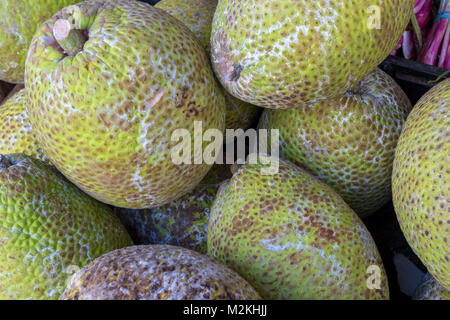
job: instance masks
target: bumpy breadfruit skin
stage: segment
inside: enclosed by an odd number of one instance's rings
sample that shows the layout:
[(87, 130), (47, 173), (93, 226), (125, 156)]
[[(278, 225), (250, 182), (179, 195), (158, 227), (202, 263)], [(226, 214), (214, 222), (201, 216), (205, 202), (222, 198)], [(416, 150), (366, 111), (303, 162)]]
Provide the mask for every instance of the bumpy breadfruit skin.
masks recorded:
[(28, 118), (27, 106), (26, 89), (22, 89), (6, 101), (0, 106), (0, 154), (4, 154), (23, 153), (38, 159), (48, 161), (44, 154), (37, 141)]
[(288, 110), (277, 110), (265, 109), (258, 126), (265, 129), (279, 129), (280, 137), (280, 153), (283, 158), (303, 167), (330, 186), (363, 218), (375, 212), (386, 204), (391, 198), (391, 177), (396, 145), (411, 106), (409, 99), (396, 82), (387, 74), (378, 68), (370, 74), (356, 87), (342, 96)]
[[(219, 190), (211, 210), (208, 228), (208, 255), (222, 262), (243, 276), (261, 295), (265, 299), (388, 299), (389, 295), (387, 279), (382, 262), (375, 244), (370, 234), (354, 211), (329, 187), (305, 171), (286, 161), (280, 160), (279, 172), (274, 175), (261, 175), (262, 164), (245, 164), (235, 172), (231, 180), (223, 184)], [(380, 273), (380, 284), (379, 289), (370, 290), (367, 283), (370, 276), (367, 270), (371, 265), (378, 266)]]
[(215, 262), (206, 256), (188, 249), (167, 245), (151, 245), (149, 246), (136, 246), (120, 249), (106, 254), (89, 264), (73, 276), (61, 298), (63, 300), (215, 300), (238, 300), (242, 299), (251, 300), (260, 299), (258, 293), (243, 279), (236, 273), (222, 264)]
[(162, 0), (154, 6), (164, 10), (182, 22), (192, 31), (202, 45), (209, 53), (211, 29), (211, 25), (218, 0)]
[[(388, 56), (397, 43), (410, 20), (416, 0), (394, 0), (390, 1), (362, 0), (357, 2), (345, 0), (322, 1), (290, 0), (271, 1), (267, 0), (219, 0), (213, 21), (211, 37), (211, 60), (217, 76), (228, 92), (240, 99), (261, 107), (279, 109), (295, 108), (301, 104), (334, 97), (345, 92), (357, 84)], [(378, 9), (380, 26), (371, 23), (378, 17)]]
[(58, 299), (66, 286), (66, 282), (75, 269), (83, 267), (92, 260), (105, 253), (132, 244), (131, 239), (125, 229), (109, 207), (90, 198), (69, 182), (55, 169), (43, 162), (21, 154), (0, 156), (0, 299)]
[[(185, 24), (195, 35), (208, 54), (210, 54), (210, 42), (212, 21), (217, 4), (217, 0), (163, 0), (156, 4), (155, 7), (165, 10), (170, 14)], [(226, 101), (226, 129), (246, 129), (256, 122), (261, 112), (261, 108), (245, 102), (234, 97), (224, 90), (223, 91)]]
[(179, 246), (206, 254), (207, 248), (207, 230), (210, 211), (216, 194), (221, 182), (231, 177), (230, 167), (226, 165), (214, 165), (200, 184), (187, 194), (165, 205), (155, 208), (142, 210), (120, 209), (117, 212), (120, 219), (134, 240), (136, 244), (144, 245), (153, 244), (167, 244)]
[[(172, 157), (172, 148), (179, 145), (181, 141), (171, 141), (172, 133), (177, 129), (186, 129), (194, 138), (194, 121), (201, 121), (204, 131), (214, 128), (224, 131), (225, 119), (225, 100), (215, 80), (206, 55), (189, 29), (180, 22), (163, 11), (141, 2), (120, 0), (91, 0), (77, 5), (81, 12), (81, 30), (87, 30), (89, 38), (82, 51), (74, 57), (65, 57), (52, 36), (52, 28), (57, 18), (69, 17), (69, 10), (63, 10), (39, 28), (32, 42), (27, 60), (26, 83), (30, 102), (29, 115), (41, 146), (54, 165), (67, 177), (83, 190), (98, 200), (115, 206), (136, 209), (156, 207), (178, 198), (193, 189), (207, 173), (212, 165), (174, 164)], [(210, 143), (204, 141), (203, 149)]]
[(12, 83), (24, 83), (25, 60), (30, 43), (35, 32), (39, 25), (49, 18), (59, 10), (69, 5), (83, 1), (81, 0), (2, 0), (0, 3), (0, 32), (0, 80)]
[(450, 180), (449, 175), (449, 162), (450, 92), (450, 78), (435, 86), (420, 99), (408, 117), (398, 143), (393, 167), (392, 182), (393, 201), (398, 221), (408, 243), (436, 280), (446, 289), (450, 291), (450, 279), (449, 212), (450, 208), (449, 201)]
[(432, 274), (427, 273), (424, 277), (422, 281), (416, 289), (413, 296), (413, 300), (450, 300), (450, 291), (441, 286), (431, 275)]

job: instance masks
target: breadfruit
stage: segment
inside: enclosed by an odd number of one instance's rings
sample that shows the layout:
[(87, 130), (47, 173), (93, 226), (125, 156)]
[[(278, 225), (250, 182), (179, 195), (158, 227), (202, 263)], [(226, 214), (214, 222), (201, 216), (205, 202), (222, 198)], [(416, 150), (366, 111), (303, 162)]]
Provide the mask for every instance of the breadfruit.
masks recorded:
[(211, 38), (211, 60), (217, 77), (228, 92), (239, 99), (261, 107), (277, 109), (295, 108), (302, 104), (309, 104), (343, 94), (352, 88), (377, 67), (392, 51), (409, 23), (416, 0), (394, 0), (390, 1), (368, 0), (353, 1), (343, 0), (328, 1), (282, 0), (277, 1), (267, 0), (244, 1), (240, 0), (219, 0), (213, 20)]
[[(29, 102), (29, 116), (38, 141), (50, 161), (70, 180), (87, 193), (100, 201), (119, 207), (137, 209), (157, 207), (180, 197), (192, 190), (210, 170), (211, 164), (193, 164), (199, 153), (193, 150), (189, 164), (175, 164), (172, 158), (174, 148), (181, 142), (172, 140), (174, 130), (185, 130), (194, 140), (194, 124), (200, 121), (203, 131), (210, 129), (225, 130), (225, 100), (214, 78), (207, 56), (190, 30), (183, 24), (162, 10), (142, 2), (121, 0), (90, 0), (62, 10), (39, 28), (31, 44), (26, 66), (26, 84)], [(210, 143), (203, 142), (202, 151)]]
[(22, 89), (11, 97), (0, 106), (0, 154), (4, 154), (23, 153), (38, 159), (47, 161), (45, 156), (37, 141), (28, 118), (27, 106), (26, 89)]
[(259, 125), (263, 129), (278, 129), (280, 136), (280, 153), (282, 157), (306, 169), (330, 186), (363, 218), (383, 207), (391, 198), (391, 177), (396, 145), (411, 106), (409, 99), (399, 86), (390, 76), (378, 68), (351, 91), (342, 96), (288, 110), (277, 110), (265, 109)]
[(118, 209), (118, 216), (134, 240), (135, 244), (167, 244), (184, 247), (205, 254), (207, 249), (207, 229), (210, 210), (216, 194), (221, 182), (231, 177), (231, 172), (229, 166), (225, 165), (214, 165), (199, 185), (195, 187), (192, 191), (180, 198), (160, 207), (142, 210)]
[(151, 245), (147, 246), (136, 246), (120, 249), (106, 254), (89, 264), (73, 276), (61, 298), (65, 300), (228, 300), (261, 299), (256, 291), (243, 279), (233, 271), (201, 254), (187, 249), (168, 245)]
[(79, 269), (100, 255), (132, 244), (131, 239), (117, 217), (114, 216), (111, 208), (90, 198), (69, 182), (55, 169), (41, 161), (21, 154), (0, 155), (0, 299), (58, 299), (66, 286), (66, 282), (75, 270)]
[(450, 135), (450, 78), (435, 86), (420, 99), (408, 117), (398, 142), (393, 168), (392, 183), (393, 201), (397, 218), (406, 240), (434, 278), (446, 289), (450, 291), (450, 264), (449, 227), (450, 223), (449, 214), (450, 209), (449, 196), (450, 184), (449, 173)]
[(387, 280), (382, 261), (371, 235), (355, 212), (329, 187), (302, 169), (284, 160), (279, 160), (279, 172), (273, 175), (262, 174), (263, 163), (246, 163), (236, 171), (231, 179), (221, 185), (211, 210), (208, 228), (208, 255), (230, 267), (242, 276), (266, 299), (389, 299), (389, 294)]

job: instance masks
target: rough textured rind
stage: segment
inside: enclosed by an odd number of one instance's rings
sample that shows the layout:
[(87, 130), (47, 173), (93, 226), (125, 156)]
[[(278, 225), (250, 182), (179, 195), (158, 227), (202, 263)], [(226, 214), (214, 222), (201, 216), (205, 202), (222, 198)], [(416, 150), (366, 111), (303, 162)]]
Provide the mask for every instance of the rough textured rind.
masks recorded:
[[(89, 38), (82, 51), (74, 57), (65, 57), (54, 41), (51, 30), (57, 17), (68, 17), (68, 10), (63, 10), (40, 27), (32, 42), (27, 60), (26, 83), (30, 102), (29, 115), (41, 146), (53, 164), (67, 177), (83, 190), (98, 200), (120, 207), (136, 209), (156, 207), (178, 198), (193, 189), (207, 173), (211, 166), (207, 164), (196, 165), (190, 164), (175, 165), (172, 160), (172, 148), (181, 142), (171, 140), (174, 129), (186, 129), (194, 138), (194, 121), (201, 121), (204, 132), (210, 128), (225, 129), (225, 100), (215, 80), (206, 55), (189, 29), (176, 19), (163, 11), (141, 2), (120, 0), (91, 0), (78, 5), (81, 11), (81, 29), (87, 30)], [(210, 143), (204, 141), (202, 149)]]
[(427, 273), (424, 277), (422, 281), (417, 288), (414, 293), (413, 300), (450, 300), (450, 292), (440, 285), (431, 275), (432, 274)]
[(216, 194), (221, 182), (231, 177), (231, 172), (229, 166), (225, 165), (215, 165), (208, 173), (201, 183), (190, 192), (182, 197), (167, 204), (156, 208), (143, 210), (118, 209), (118, 216), (133, 238), (135, 243), (140, 245), (157, 244), (167, 244), (179, 246), (206, 254), (207, 246), (207, 230), (210, 211), (212, 205)]
[(199, 41), (202, 46), (209, 52), (211, 29), (211, 25), (218, 0), (162, 0), (154, 6), (164, 10), (182, 22), (192, 31)]
[(280, 137), (280, 153), (282, 157), (304, 168), (329, 185), (362, 217), (372, 214), (385, 205), (391, 199), (391, 177), (396, 145), (411, 106), (407, 96), (391, 77), (378, 68), (351, 91), (340, 97), (288, 110), (265, 110), (258, 126), (267, 129), (279, 129)]
[(135, 246), (114, 251), (104, 255), (91, 263), (74, 275), (60, 299), (67, 300), (221, 300), (236, 300), (244, 299), (249, 300), (260, 299), (258, 293), (243, 279), (235, 272), (223, 265), (218, 263), (199, 253), (183, 248), (166, 245), (152, 245), (150, 246)]
[[(289, 0), (272, 1), (268, 0), (219, 0), (213, 21), (211, 41), (211, 59), (217, 76), (228, 92), (240, 99), (261, 107), (279, 109), (295, 108), (304, 103), (309, 103), (343, 94), (357, 84), (388, 56), (397, 43), (410, 20), (416, 0), (394, 0), (390, 1), (368, 0), (353, 1), (343, 0), (325, 0), (321, 1)], [(379, 26), (372, 24), (379, 12)]]
[(76, 269), (84, 266), (92, 260), (105, 253), (131, 244), (131, 239), (110, 208), (90, 198), (70, 183), (52, 167), (40, 161), (21, 154), (0, 156), (0, 299), (57, 299), (63, 291), (70, 276)]
[(436, 280), (446, 289), (450, 291), (450, 260), (449, 231), (450, 221), (449, 217), (450, 207), (449, 203), (450, 177), (449, 165), (450, 145), (450, 78), (435, 86), (420, 99), (408, 117), (398, 143), (393, 168), (392, 181), (393, 201), (398, 221), (408, 243)]
[[(217, 0), (162, 0), (154, 6), (164, 10), (185, 24), (196, 36), (200, 43), (205, 49), (209, 56), (210, 52), (210, 42), (212, 21), (217, 4)], [(261, 108), (245, 102), (234, 97), (224, 90), (223, 91), (226, 101), (226, 129), (246, 129), (256, 122), (261, 112)]]
[(10, 98), (0, 106), (0, 154), (4, 154), (23, 153), (38, 159), (48, 161), (38, 143), (28, 118), (27, 105), (26, 90), (22, 89)]
[[(208, 255), (224, 263), (245, 278), (261, 295), (264, 299), (388, 299), (389, 295), (387, 280), (383, 265), (375, 244), (370, 234), (356, 214), (332, 189), (305, 171), (286, 161), (280, 160), (279, 172), (274, 175), (262, 175), (260, 171), (263, 166), (259, 164), (245, 164), (235, 172), (231, 180), (223, 184), (219, 190), (211, 210), (208, 235)], [(367, 271), (369, 266), (377, 266), (380, 272), (380, 289), (369, 290), (367, 285), (370, 275)]]
[(83, 1), (81, 0), (1, 0), (0, 5), (0, 80), (13, 83), (24, 83), (25, 60), (30, 43), (35, 32), (39, 25), (49, 18), (59, 10), (69, 5)]

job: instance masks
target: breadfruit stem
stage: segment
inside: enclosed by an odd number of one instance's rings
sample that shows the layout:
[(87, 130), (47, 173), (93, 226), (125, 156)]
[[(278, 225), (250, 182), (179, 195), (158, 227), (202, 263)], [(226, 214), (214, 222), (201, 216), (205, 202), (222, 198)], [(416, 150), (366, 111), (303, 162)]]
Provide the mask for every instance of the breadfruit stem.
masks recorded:
[(347, 91), (351, 94), (356, 95), (361, 94), (362, 88), (360, 83), (354, 86), (350, 89)]
[(2, 169), (6, 169), (13, 165), (9, 159), (5, 156), (4, 155), (0, 155), (0, 170)]
[(56, 40), (60, 46), (68, 55), (73, 56), (82, 51), (85, 43), (86, 39), (81, 30), (76, 29), (72, 29), (71, 25), (69, 21), (65, 19), (60, 19), (55, 22), (53, 30), (53, 34)]

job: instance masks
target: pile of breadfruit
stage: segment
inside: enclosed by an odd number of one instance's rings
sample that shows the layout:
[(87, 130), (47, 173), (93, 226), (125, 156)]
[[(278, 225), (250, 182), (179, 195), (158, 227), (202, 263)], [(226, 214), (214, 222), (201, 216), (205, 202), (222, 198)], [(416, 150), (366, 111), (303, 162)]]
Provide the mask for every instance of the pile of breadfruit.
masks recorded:
[[(313, 1), (301, 0), (176, 0), (150, 1), (120, 0), (2, 0), (0, 4), (0, 221), (0, 299), (390, 299), (389, 284), (379, 249), (364, 222), (392, 200), (399, 226), (410, 247), (429, 272), (417, 289), (415, 299), (449, 299), (450, 281), (449, 211), (450, 79), (439, 81), (414, 107), (401, 87), (378, 66), (394, 49), (411, 19), (416, 0)], [(249, 148), (252, 134), (256, 136), (259, 148)], [(235, 157), (234, 150), (246, 150), (244, 158)]]

